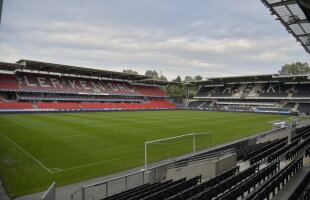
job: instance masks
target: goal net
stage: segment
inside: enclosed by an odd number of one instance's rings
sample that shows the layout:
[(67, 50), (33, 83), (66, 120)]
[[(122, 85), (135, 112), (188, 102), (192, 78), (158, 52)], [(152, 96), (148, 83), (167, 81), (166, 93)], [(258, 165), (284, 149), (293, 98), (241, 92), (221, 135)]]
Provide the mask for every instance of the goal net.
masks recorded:
[(167, 159), (167, 161), (171, 160), (178, 156), (186, 154), (193, 154), (200, 150), (212, 146), (212, 138), (211, 134), (207, 133), (192, 133), (190, 134), (182, 135), (174, 137), (167, 138), (156, 140), (145, 142), (145, 169), (147, 169), (149, 164), (158, 161)]

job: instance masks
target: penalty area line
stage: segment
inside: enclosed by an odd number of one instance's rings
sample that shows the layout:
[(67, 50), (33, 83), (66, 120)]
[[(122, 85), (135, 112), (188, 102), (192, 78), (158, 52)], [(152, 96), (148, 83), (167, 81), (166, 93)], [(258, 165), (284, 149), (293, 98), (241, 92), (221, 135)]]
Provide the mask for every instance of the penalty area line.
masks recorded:
[(1, 133), (2, 137), (3, 137), (14, 145), (19, 149), (22, 151), (27, 155), (33, 160), (46, 170), (46, 171), (50, 173), (55, 173), (48, 168), (42, 163), (37, 159), (29, 153), (16, 143), (5, 135)]
[[(59, 173), (60, 172), (70, 170), (76, 169), (89, 166), (95, 165), (99, 164), (113, 161), (118, 160), (119, 160), (130, 157), (136, 157), (134, 156), (145, 154), (143, 153), (136, 153), (138, 154), (134, 154), (130, 156), (124, 156), (112, 159), (102, 161), (91, 163), (84, 165), (73, 167), (64, 169), (60, 169)], [(58, 172), (57, 170), (56, 172)]]

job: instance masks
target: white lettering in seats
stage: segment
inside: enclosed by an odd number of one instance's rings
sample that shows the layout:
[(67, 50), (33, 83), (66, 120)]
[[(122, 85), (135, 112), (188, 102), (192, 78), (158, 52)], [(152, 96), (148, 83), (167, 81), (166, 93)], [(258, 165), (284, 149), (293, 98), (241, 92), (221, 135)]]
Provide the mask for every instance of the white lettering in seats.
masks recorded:
[(27, 77), (25, 75), (24, 78), (27, 85), (28, 86), (33, 87), (37, 87), (37, 84), (31, 83), (29, 81)]
[(68, 81), (69, 83), (73, 89), (75, 88), (80, 89), (82, 88), (78, 87), (75, 83), (75, 80), (72, 80), (72, 83), (69, 79)]
[(83, 88), (87, 90), (88, 90), (92, 89), (88, 87), (86, 83), (86, 81), (79, 81)]
[(61, 89), (62, 88), (64, 87), (61, 85), (59, 80), (54, 78), (50, 78), (51, 83), (52, 81), (53, 87), (57, 88), (58, 85)]
[(46, 82), (46, 78), (42, 77), (37, 77), (37, 79), (41, 87), (50, 87), (50, 85), (47, 85)]

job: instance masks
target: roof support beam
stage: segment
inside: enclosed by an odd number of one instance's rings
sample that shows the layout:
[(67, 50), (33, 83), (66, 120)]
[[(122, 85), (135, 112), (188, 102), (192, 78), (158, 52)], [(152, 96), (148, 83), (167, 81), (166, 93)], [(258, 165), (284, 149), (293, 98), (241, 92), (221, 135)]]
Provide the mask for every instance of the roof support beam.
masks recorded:
[(288, 25), (297, 24), (309, 23), (310, 22), (306, 19), (301, 19), (303, 20), (297, 20), (294, 22), (292, 23), (288, 22), (287, 21)]
[(268, 2), (269, 6), (273, 7), (286, 5), (295, 4), (298, 2), (295, 0), (285, 0), (287, 1), (283, 1), (274, 3), (269, 3)]
[(297, 35), (295, 36), (302, 37), (309, 37), (309, 34), (299, 34), (301, 35)]

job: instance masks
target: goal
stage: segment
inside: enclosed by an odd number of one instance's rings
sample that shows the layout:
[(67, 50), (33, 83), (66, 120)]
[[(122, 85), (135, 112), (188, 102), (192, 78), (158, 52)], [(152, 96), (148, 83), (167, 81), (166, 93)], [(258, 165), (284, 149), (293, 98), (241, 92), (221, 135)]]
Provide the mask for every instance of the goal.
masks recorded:
[(192, 133), (173, 137), (150, 141), (145, 142), (145, 165), (144, 170), (147, 170), (148, 164), (154, 162), (167, 159), (167, 161), (171, 160), (177, 156), (190, 153), (191, 154), (195, 154), (199, 150), (212, 146), (212, 135), (209, 133)]

